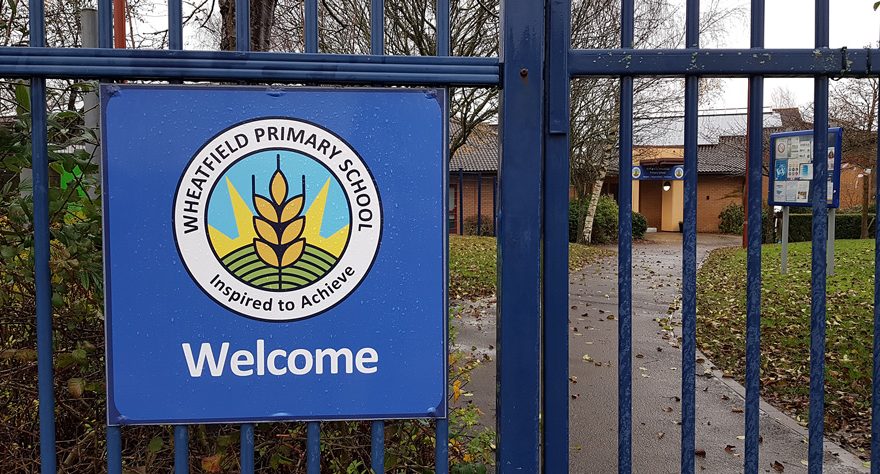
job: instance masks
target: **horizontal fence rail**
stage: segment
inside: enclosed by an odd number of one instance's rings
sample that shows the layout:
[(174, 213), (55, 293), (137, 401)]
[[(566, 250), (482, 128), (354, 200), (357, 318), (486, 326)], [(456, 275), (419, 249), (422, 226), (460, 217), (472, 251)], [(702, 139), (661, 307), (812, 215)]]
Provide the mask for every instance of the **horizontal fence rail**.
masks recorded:
[[(254, 81), (323, 82), (426, 85), (492, 86), (500, 85), (500, 63), (498, 58), (462, 57), (354, 55), (305, 53), (241, 52), (64, 48), (18, 48), (2, 47), (0, 51), (0, 75), (11, 77), (165, 79), (208, 80), (240, 78)], [(674, 76), (697, 75), (709, 77), (745, 77), (756, 75), (771, 77), (812, 77), (818, 74), (834, 77), (869, 77), (880, 75), (880, 49), (831, 49), (826, 47), (813, 49), (704, 49), (693, 51), (685, 49), (656, 50), (630, 49), (602, 50), (571, 50), (568, 55), (568, 70), (571, 77), (607, 76)]]
[(0, 48), (0, 76), (25, 77), (113, 79), (243, 80), (270, 82), (347, 83), (382, 85), (428, 85), (493, 86), (499, 83), (498, 60), (493, 58), (385, 56), (251, 52), (211, 52), (151, 50), (72, 49), (52, 48)]
[[(164, 79), (215, 80), (236, 78), (264, 82), (324, 82), (420, 85), (494, 86), (500, 84), (500, 64), (498, 58), (385, 56), (293, 53), (86, 49), (56, 48), (6, 48), (0, 48), (0, 75), (11, 77)], [(739, 50), (651, 50), (629, 49), (607, 50), (571, 50), (568, 59), (570, 77), (607, 76), (670, 76), (697, 75), (709, 77), (746, 77), (752, 75), (775, 77), (812, 77), (818, 73), (837, 77), (868, 77), (880, 74), (880, 50), (816, 49)]]
[(572, 76), (672, 76), (691, 75), (733, 77), (745, 77), (752, 75), (795, 77), (811, 77), (818, 74), (826, 74), (836, 77), (864, 77), (880, 75), (880, 49), (849, 49), (845, 48), (831, 49), (826, 46), (813, 49), (657, 49), (651, 50), (630, 48), (607, 50), (572, 50), (569, 54), (569, 69)]

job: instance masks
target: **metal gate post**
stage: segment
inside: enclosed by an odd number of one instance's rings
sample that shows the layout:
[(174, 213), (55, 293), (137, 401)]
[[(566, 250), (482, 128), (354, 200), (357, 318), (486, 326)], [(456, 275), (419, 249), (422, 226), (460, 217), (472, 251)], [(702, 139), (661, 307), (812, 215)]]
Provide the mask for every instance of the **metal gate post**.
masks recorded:
[[(685, 165), (684, 186), (682, 257), (682, 370), (681, 397), (682, 401), (680, 462), (682, 474), (693, 474), (695, 470), (695, 420), (696, 298), (697, 194), (698, 178), (698, 122), (699, 76), (691, 75), (685, 77), (684, 160)], [(688, 0), (686, 12), (686, 48), (695, 51), (699, 49), (699, 0)]]
[[(632, 179), (619, 179), (618, 196), (619, 209), (618, 220), (618, 366), (618, 474), (631, 474), (632, 454), (632, 221), (631, 217), (632, 205)], [(633, 97), (634, 79), (632, 75), (625, 75), (620, 78), (619, 157), (619, 176), (627, 176), (632, 166), (633, 123)], [(634, 40), (634, 0), (621, 0), (621, 48), (632, 48)]]
[(500, 174), (498, 261), (497, 345), (498, 349), (497, 382), (497, 425), (498, 439), (497, 464), (499, 472), (519, 472), (536, 473), (539, 469), (539, 437), (541, 230), (542, 203), (541, 186), (543, 160), (544, 80), (545, 3), (528, 0), (504, 0), (501, 9), (502, 89), (501, 93)]
[[(49, 208), (46, 91), (46, 79), (34, 76), (31, 80), (30, 101), (31, 130), (33, 213), (36, 316), (37, 335), (40, 459), (41, 473), (47, 474), (56, 472), (56, 446), (54, 408), (53, 336), (51, 296), (52, 292), (49, 262), (50, 257)], [(44, 5), (42, 1), (31, 0), (29, 4), (30, 15), (30, 47), (45, 47)]]
[[(827, 75), (817, 75), (814, 80), (814, 118), (813, 163), (814, 173), (810, 191), (812, 210), (811, 307), (810, 344), (810, 380), (808, 470), (809, 474), (818, 474), (822, 472), (824, 444), (824, 416), (826, 309), (826, 251), (828, 226), (827, 185), (828, 105), (828, 93), (829, 79)], [(829, 0), (815, 0), (815, 48), (829, 47)]]
[(543, 448), (543, 471), (549, 473), (567, 472), (569, 467), (569, 433), (568, 296), (568, 215), (569, 193), (569, 94), (570, 84), (567, 57), (570, 46), (570, 0), (549, 0), (548, 13), (546, 91), (547, 116), (544, 165), (544, 212), (543, 245), (544, 260), (543, 309), (543, 425), (544, 429)]
[[(745, 453), (743, 461), (744, 472), (751, 474), (758, 472), (759, 460), (759, 408), (760, 386), (760, 339), (762, 250), (762, 207), (763, 120), (761, 113), (763, 102), (763, 76), (754, 75), (749, 78), (748, 161), (747, 165), (748, 215), (746, 323), (745, 428)], [(764, 47), (764, 0), (752, 0), (751, 9), (751, 20), (750, 45), (756, 49)]]

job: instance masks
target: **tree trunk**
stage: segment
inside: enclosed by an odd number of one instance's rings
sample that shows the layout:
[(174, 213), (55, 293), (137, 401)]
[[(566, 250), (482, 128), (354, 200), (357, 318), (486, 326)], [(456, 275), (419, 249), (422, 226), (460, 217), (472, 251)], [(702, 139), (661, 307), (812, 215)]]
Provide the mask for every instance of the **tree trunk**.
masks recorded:
[[(250, 0), (250, 50), (255, 51), (268, 51), (270, 46), (270, 35), (275, 15), (277, 0)], [(235, 0), (220, 0), (219, 5), (221, 16), (221, 36), (220, 49), (226, 51), (236, 50), (235, 5)]]
[(605, 172), (601, 172), (598, 180), (594, 181), (590, 195), (590, 199), (584, 219), (583, 234), (583, 243), (591, 243), (592, 230), (597, 204), (604, 182)]

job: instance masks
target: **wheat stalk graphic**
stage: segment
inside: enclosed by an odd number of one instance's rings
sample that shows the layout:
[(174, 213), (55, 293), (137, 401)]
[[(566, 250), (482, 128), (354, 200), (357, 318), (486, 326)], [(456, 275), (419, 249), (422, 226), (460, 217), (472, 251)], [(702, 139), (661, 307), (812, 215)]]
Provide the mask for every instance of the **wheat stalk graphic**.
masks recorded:
[(280, 167), (280, 153), (276, 159), (276, 170), (272, 176), (269, 185), (269, 197), (257, 194), (255, 188), (255, 176), (252, 175), (252, 194), (254, 207), (258, 214), (254, 218), (254, 226), (257, 236), (254, 240), (254, 245), (257, 255), (265, 264), (278, 269), (278, 290), (282, 285), (282, 270), (298, 261), (303, 254), (306, 241), (302, 236), (306, 216), (300, 216), (304, 207), (305, 193), (305, 175), (302, 179), (302, 193), (288, 199), (288, 182)]

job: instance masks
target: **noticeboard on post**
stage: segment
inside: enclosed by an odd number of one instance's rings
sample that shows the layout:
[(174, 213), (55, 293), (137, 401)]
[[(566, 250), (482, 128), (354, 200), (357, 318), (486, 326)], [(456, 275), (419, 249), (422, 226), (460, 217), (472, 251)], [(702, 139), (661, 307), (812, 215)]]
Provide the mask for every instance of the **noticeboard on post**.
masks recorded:
[[(776, 206), (811, 207), (812, 183), (815, 175), (813, 149), (813, 130), (798, 131), (770, 134), (769, 205)], [(824, 162), (827, 172), (826, 185), (828, 208), (839, 208), (839, 199), (842, 135), (842, 128), (829, 128)]]
[(103, 85), (102, 92), (108, 420), (109, 425), (400, 418), (441, 418), (446, 416), (447, 238), (445, 208), (447, 188), (445, 92), (431, 89), (293, 88)]

